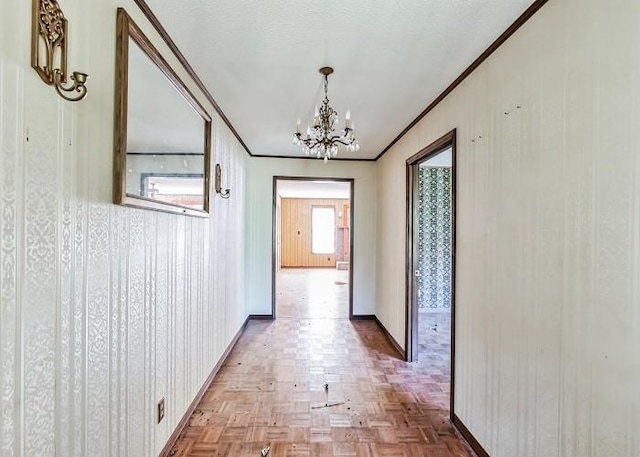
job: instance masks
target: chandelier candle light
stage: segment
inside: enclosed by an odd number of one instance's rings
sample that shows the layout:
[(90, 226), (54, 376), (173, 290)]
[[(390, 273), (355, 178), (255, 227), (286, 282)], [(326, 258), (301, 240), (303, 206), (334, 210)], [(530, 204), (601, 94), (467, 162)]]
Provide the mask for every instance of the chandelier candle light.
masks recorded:
[(321, 106), (315, 108), (313, 122), (313, 127), (307, 126), (306, 136), (303, 138), (301, 127), (301, 120), (298, 118), (296, 132), (293, 136), (293, 143), (301, 147), (306, 155), (310, 155), (323, 158), (326, 163), (331, 158), (335, 158), (338, 151), (338, 144), (344, 145), (351, 152), (359, 151), (359, 145), (354, 134), (355, 127), (348, 109), (345, 115), (345, 123), (344, 130), (341, 135), (334, 134), (338, 123), (338, 114), (329, 104), (328, 93), (328, 75), (333, 73), (332, 67), (323, 67), (318, 71), (324, 76), (324, 98)]

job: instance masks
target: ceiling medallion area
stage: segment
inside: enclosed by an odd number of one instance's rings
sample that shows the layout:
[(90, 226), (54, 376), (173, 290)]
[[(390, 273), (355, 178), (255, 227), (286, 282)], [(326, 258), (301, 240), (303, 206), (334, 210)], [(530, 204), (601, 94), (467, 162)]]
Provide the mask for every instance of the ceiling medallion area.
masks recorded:
[(306, 135), (302, 135), (301, 124), (301, 120), (298, 118), (296, 132), (293, 136), (293, 144), (300, 146), (306, 155), (310, 156), (314, 156), (327, 162), (331, 158), (336, 158), (338, 151), (338, 146), (343, 145), (351, 152), (358, 151), (360, 147), (354, 133), (355, 129), (355, 125), (351, 118), (350, 112), (348, 109), (345, 115), (345, 120), (344, 129), (340, 135), (336, 134), (335, 131), (338, 126), (338, 113), (329, 105), (328, 92), (328, 76), (334, 72), (333, 68), (329, 67), (323, 67), (318, 70), (323, 75), (324, 81), (324, 98), (320, 107), (315, 107), (313, 122), (313, 126), (309, 125), (307, 127)]

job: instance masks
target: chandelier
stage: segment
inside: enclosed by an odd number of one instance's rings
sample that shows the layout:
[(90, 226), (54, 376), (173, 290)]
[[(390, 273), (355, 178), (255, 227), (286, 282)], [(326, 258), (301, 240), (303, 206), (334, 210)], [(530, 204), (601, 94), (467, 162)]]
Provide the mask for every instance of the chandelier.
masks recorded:
[(313, 127), (307, 126), (306, 136), (302, 135), (300, 118), (298, 119), (296, 132), (293, 136), (293, 144), (300, 146), (306, 155), (323, 158), (326, 163), (331, 158), (335, 158), (337, 154), (339, 144), (344, 145), (351, 152), (359, 151), (359, 145), (354, 134), (355, 128), (348, 109), (345, 115), (345, 125), (342, 134), (338, 135), (334, 133), (338, 124), (338, 114), (329, 104), (328, 93), (328, 75), (332, 74), (334, 70), (330, 67), (323, 67), (318, 71), (324, 76), (324, 98), (320, 109), (316, 105), (313, 121)]

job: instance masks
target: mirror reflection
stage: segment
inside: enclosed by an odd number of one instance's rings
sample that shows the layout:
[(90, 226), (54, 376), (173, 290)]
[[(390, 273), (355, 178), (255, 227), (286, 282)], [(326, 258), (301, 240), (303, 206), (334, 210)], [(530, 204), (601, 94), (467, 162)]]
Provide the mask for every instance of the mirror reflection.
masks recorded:
[(210, 118), (177, 76), (124, 11), (120, 8), (118, 15), (120, 38), (118, 54), (119, 76), (116, 105), (119, 101), (121, 112), (116, 114), (116, 128), (120, 130), (120, 144), (116, 144), (116, 188), (115, 203), (194, 215), (205, 215), (208, 211), (208, 166)]

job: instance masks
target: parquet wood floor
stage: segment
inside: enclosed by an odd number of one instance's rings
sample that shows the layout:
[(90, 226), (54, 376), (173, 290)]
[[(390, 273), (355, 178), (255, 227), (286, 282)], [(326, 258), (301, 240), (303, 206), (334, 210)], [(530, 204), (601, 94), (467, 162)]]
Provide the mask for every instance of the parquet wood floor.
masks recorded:
[(349, 318), (349, 271), (324, 268), (288, 268), (279, 270), (276, 279), (276, 317), (315, 318)]
[[(448, 419), (448, 363), (447, 359), (448, 343), (444, 323), (428, 323), (428, 318), (420, 321), (428, 327), (420, 332), (428, 346), (420, 362), (409, 364), (401, 361), (374, 321), (350, 321), (344, 318), (326, 318), (280, 317), (275, 321), (251, 321), (196, 409), (182, 435), (172, 450), (174, 457), (260, 457), (264, 448), (270, 447), (269, 457), (344, 456), (371, 457), (458, 457), (474, 455), (454, 430)], [(433, 315), (430, 319), (446, 319), (447, 315)]]

